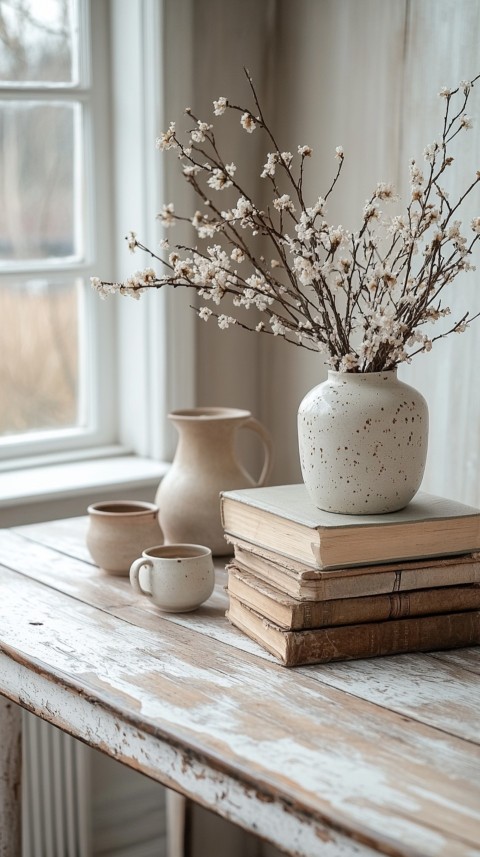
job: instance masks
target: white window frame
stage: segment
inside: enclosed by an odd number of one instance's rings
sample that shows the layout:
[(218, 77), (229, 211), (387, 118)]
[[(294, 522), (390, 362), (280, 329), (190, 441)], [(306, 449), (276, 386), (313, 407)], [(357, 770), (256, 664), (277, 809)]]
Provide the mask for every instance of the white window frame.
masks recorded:
[[(94, 177), (95, 198), (89, 202), (88, 228), (95, 234), (86, 237), (86, 244), (96, 249), (80, 263), (70, 269), (87, 279), (92, 275), (121, 279), (146, 262), (129, 255), (124, 239), (127, 230), (133, 228), (153, 247), (159, 238), (155, 216), (164, 200), (163, 163), (154, 141), (165, 124), (164, 26), (165, 12), (163, 0), (79, 0), (80, 6), (91, 8), (91, 51), (93, 70), (93, 113), (110, 105), (110, 129), (101, 129), (94, 123), (93, 134), (86, 121), (87, 168)], [(9, 456), (0, 461), (0, 470), (106, 455), (132, 453), (160, 460), (173, 457), (174, 441), (165, 416), (174, 407), (194, 405), (194, 314), (186, 308), (183, 296), (157, 293), (146, 295), (138, 302), (116, 296), (105, 301), (87, 287), (88, 344), (91, 352), (89, 384), (95, 382), (97, 389), (94, 417), (102, 429), (38, 433), (36, 439), (25, 436), (9, 443)], [(193, 3), (187, 0), (183, 12), (187, 21), (193, 20)], [(83, 94), (81, 88), (70, 87), (72, 100)], [(183, 68), (184, 79), (190, 80), (191, 69)], [(86, 53), (79, 60), (85, 64)], [(56, 276), (49, 265), (49, 275)]]

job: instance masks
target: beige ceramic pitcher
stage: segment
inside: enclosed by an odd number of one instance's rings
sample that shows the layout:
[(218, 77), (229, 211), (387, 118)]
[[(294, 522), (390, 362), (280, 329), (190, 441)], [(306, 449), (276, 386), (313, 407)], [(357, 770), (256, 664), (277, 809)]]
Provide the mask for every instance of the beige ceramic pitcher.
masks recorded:
[[(169, 415), (179, 434), (179, 440), (173, 464), (159, 486), (155, 500), (160, 509), (159, 515), (166, 543), (189, 543), (202, 544), (210, 547), (214, 555), (228, 555), (232, 550), (225, 540), (221, 523), (219, 495), (221, 491), (264, 485), (270, 473), (272, 460), (272, 444), (270, 435), (264, 426), (246, 410), (216, 407), (206, 407), (184, 410), (176, 410)], [(253, 479), (237, 459), (235, 448), (236, 433), (241, 428), (250, 429), (259, 435), (263, 443), (265, 454), (265, 460), (258, 483)]]

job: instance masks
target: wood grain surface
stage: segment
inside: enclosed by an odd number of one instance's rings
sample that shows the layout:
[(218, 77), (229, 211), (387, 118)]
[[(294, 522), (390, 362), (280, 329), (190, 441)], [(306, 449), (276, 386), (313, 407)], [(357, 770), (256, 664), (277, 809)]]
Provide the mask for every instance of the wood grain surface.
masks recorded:
[(409, 655), (287, 670), (226, 621), (225, 572), (219, 567), (215, 592), (206, 604), (193, 614), (164, 615), (146, 599), (133, 593), (127, 580), (108, 576), (93, 564), (85, 547), (86, 519), (69, 520), (0, 531), (0, 692), (81, 739), (253, 831), (292, 854), (313, 857), (369, 857), (374, 854), (415, 856), (470, 857), (480, 854), (480, 743), (478, 727), (480, 658), (477, 649), (422, 655)]

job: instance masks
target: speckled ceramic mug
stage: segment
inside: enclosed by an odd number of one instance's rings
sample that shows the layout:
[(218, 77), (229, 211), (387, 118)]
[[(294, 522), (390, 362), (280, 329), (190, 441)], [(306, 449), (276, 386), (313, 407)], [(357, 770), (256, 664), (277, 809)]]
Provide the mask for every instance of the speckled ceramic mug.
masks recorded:
[(164, 612), (188, 612), (194, 610), (210, 597), (213, 591), (215, 580), (211, 548), (192, 544), (173, 544), (156, 546), (144, 550), (141, 557), (134, 561), (130, 569), (130, 581), (135, 591), (149, 597)]

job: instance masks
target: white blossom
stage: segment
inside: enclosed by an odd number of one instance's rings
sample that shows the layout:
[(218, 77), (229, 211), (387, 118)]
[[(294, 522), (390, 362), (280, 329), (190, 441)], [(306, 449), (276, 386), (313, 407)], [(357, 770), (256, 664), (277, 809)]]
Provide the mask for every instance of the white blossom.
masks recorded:
[(422, 172), (414, 160), (410, 161), (410, 179), (412, 184), (421, 186), (424, 182), (424, 177)]
[(182, 169), (183, 175), (187, 178), (193, 177), (200, 172), (202, 168), (197, 165), (184, 164)]
[(344, 151), (342, 146), (337, 146), (335, 152), (335, 158), (341, 162), (344, 158)]
[(200, 238), (210, 238), (215, 236), (219, 229), (219, 226), (217, 222), (209, 219), (207, 215), (204, 215), (197, 210), (194, 215), (191, 221)]
[(274, 303), (274, 298), (268, 295), (262, 294), (257, 294), (254, 299), (254, 303), (256, 307), (259, 311), (263, 312), (270, 306)]
[(306, 213), (312, 221), (319, 215), (323, 215), (325, 205), (325, 201), (322, 197), (318, 197), (318, 198), (314, 206), (306, 208)]
[(239, 264), (243, 262), (245, 258), (245, 256), (242, 250), (238, 247), (234, 247), (230, 255), (231, 259), (235, 262)]
[(391, 289), (396, 285), (397, 281), (397, 277), (390, 269), (386, 268), (383, 272), (382, 277), (383, 281), (387, 287)]
[(480, 234), (480, 217), (476, 216), (471, 222), (471, 227), (474, 232), (478, 234)]
[(311, 261), (301, 256), (297, 256), (294, 260), (294, 270), (298, 275), (300, 282), (304, 285), (311, 285), (315, 279), (316, 271)]
[(473, 123), (471, 118), (465, 114), (463, 114), (460, 118), (459, 122), (460, 122), (461, 127), (462, 127), (466, 129), (470, 129), (473, 127)]
[(287, 211), (293, 214), (295, 211), (295, 207), (292, 200), (288, 194), (284, 194), (279, 198), (273, 199), (273, 204), (276, 210), (281, 211)]
[(308, 157), (312, 155), (312, 149), (310, 146), (306, 145), (301, 146), (299, 145), (297, 150), (299, 154), (303, 157)]
[(214, 114), (217, 116), (224, 114), (229, 103), (225, 97), (220, 97), (217, 101), (213, 101), (214, 109)]
[(241, 296), (238, 297), (238, 305), (243, 306), (248, 310), (254, 302), (255, 297), (255, 293), (254, 289), (250, 288), (244, 288)]
[(248, 133), (252, 133), (256, 128), (256, 124), (253, 117), (250, 113), (246, 112), (242, 116), (240, 121), (242, 126)]
[(137, 239), (136, 241), (137, 236), (136, 232), (132, 231), (130, 231), (127, 235), (127, 246), (131, 253), (134, 253), (137, 246)]
[(288, 168), (289, 168), (293, 160), (293, 156), (291, 152), (282, 152), (281, 155), (281, 160), (284, 165)]
[(196, 144), (204, 142), (206, 138), (206, 134), (211, 130), (213, 126), (199, 120), (197, 122), (197, 128), (193, 129), (191, 133), (191, 138)]
[(228, 329), (229, 326), (236, 324), (236, 319), (230, 316), (223, 314), (218, 317), (218, 327), (221, 329)]
[(156, 140), (156, 148), (162, 150), (166, 150), (179, 147), (175, 139), (175, 131), (176, 127), (175, 122), (171, 122), (167, 131), (162, 133)]
[(212, 310), (209, 308), (205, 306), (203, 306), (198, 310), (198, 314), (199, 318), (205, 321), (209, 321), (208, 320), (212, 314)]
[(208, 186), (216, 190), (221, 190), (232, 186), (232, 181), (228, 173), (221, 168), (215, 168), (212, 172), (207, 181)]
[[(300, 241), (305, 242), (310, 241), (314, 234), (314, 227), (311, 219), (306, 212), (302, 212), (299, 222), (294, 226)], [(290, 245), (291, 253), (296, 250), (295, 242)], [(286, 242), (291, 242), (287, 235)]]
[(138, 282), (143, 283), (145, 285), (150, 285), (156, 282), (157, 279), (156, 272), (152, 267), (147, 267), (142, 271), (137, 273)]
[[(456, 243), (464, 245), (466, 243), (466, 239), (461, 235), (460, 229), (461, 225), (461, 221), (455, 219), (450, 225), (447, 230), (446, 237)], [(442, 240), (444, 233), (440, 231), (440, 238), (437, 240)]]
[[(238, 199), (236, 206), (232, 211), (233, 218), (244, 221), (248, 218), (252, 216), (255, 212), (253, 205), (250, 200), (243, 196)], [(243, 225), (247, 225), (244, 222)]]
[(337, 228), (330, 228), (329, 233), (330, 246), (332, 250), (335, 250), (341, 243), (344, 236), (343, 230), (341, 226)]
[(174, 206), (173, 202), (166, 205), (164, 204), (160, 213), (156, 218), (160, 219), (163, 225), (168, 228), (174, 226), (176, 222), (175, 215)]
[(373, 203), (367, 202), (363, 210), (363, 215), (365, 222), (370, 220), (379, 218), (379, 211), (378, 207)]
[(267, 156), (267, 160), (263, 168), (261, 175), (262, 178), (269, 177), (274, 177), (278, 160), (278, 153), (269, 153)]
[(90, 281), (92, 288), (99, 292), (102, 297), (106, 297), (107, 294), (115, 292), (117, 290), (114, 288), (109, 288), (110, 284), (104, 283), (100, 278), (96, 276), (90, 277)]
[(342, 357), (339, 367), (339, 372), (350, 372), (353, 370), (358, 368), (359, 362), (358, 356), (352, 352), (350, 352)]
[(394, 188), (391, 183), (379, 182), (376, 187), (374, 194), (374, 198), (381, 200), (393, 200), (398, 199)]
[(436, 155), (439, 149), (439, 144), (435, 141), (434, 142), (426, 146), (424, 150), (424, 157), (427, 162), (433, 163)]
[(275, 336), (282, 335), (286, 335), (287, 329), (283, 323), (276, 315), (272, 315), (270, 319), (270, 324), (272, 331)]
[(194, 279), (195, 273), (194, 267), (192, 265), (192, 260), (187, 258), (188, 259), (178, 259), (174, 266), (174, 275), (180, 280), (185, 280), (189, 281)]

